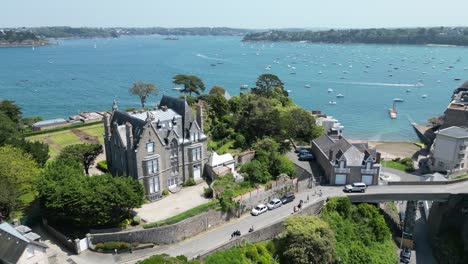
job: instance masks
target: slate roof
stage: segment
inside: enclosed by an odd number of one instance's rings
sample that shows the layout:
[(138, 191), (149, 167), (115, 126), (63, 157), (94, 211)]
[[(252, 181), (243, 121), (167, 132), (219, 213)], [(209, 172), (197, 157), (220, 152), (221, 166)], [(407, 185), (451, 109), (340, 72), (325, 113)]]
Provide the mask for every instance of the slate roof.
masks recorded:
[(164, 95), (161, 100), (159, 105), (161, 106), (159, 107), (167, 106), (168, 108), (173, 110), (180, 115), (181, 115), (184, 120), (184, 124), (185, 123), (187, 127), (190, 121), (193, 120), (193, 115), (191, 110), (189, 106), (185, 100), (177, 98)]
[(455, 126), (451, 126), (453, 127), (445, 128), (435, 133), (438, 134), (439, 134), (454, 138), (464, 138), (468, 137), (468, 129)]
[(0, 226), (0, 263), (17, 263), (18, 260), (22, 255), (29, 243), (33, 244), (46, 248), (48, 247), (44, 244), (29, 240), (25, 237), (18, 231), (14, 227), (7, 223), (2, 223)]
[(54, 125), (63, 124), (68, 123), (67, 120), (66, 120), (62, 118), (58, 118), (56, 119), (46, 120), (37, 122), (32, 125), (35, 127), (42, 127)]
[(352, 146), (345, 152), (344, 153), (344, 157), (346, 158), (347, 166), (361, 166), (364, 158), (364, 153), (362, 152), (357, 148), (353, 146)]
[(333, 151), (333, 158), (337, 160), (343, 157), (346, 159), (348, 166), (361, 166), (366, 157), (367, 152), (367, 157), (370, 155), (375, 155), (376, 153), (374, 150), (372, 153), (365, 150), (369, 147), (367, 143), (353, 144), (349, 143), (345, 138), (333, 138), (327, 135), (322, 135), (322, 136), (314, 140), (315, 144), (321, 149), (324, 154), (328, 157), (330, 150)]
[(344, 138), (334, 139), (327, 135), (322, 135), (322, 136), (314, 140), (314, 141), (321, 150), (328, 156), (329, 151), (332, 150), (334, 154), (336, 154), (341, 150), (343, 153), (347, 151), (352, 145)]
[(224, 155), (219, 155), (215, 152), (213, 152), (208, 162), (209, 166), (214, 167), (221, 165), (228, 162), (230, 163), (234, 163), (235, 161), (233, 157), (230, 153), (222, 154)]

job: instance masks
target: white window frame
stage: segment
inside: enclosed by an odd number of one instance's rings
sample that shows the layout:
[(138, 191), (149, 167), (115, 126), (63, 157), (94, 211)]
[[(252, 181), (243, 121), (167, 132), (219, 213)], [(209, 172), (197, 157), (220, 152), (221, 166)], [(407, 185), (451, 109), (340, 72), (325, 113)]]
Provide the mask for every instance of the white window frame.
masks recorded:
[(149, 179), (149, 190), (150, 194), (155, 193), (160, 191), (159, 177), (154, 177)]
[(153, 159), (145, 161), (146, 163), (146, 171), (147, 175), (150, 175), (159, 173), (159, 160), (160, 159), (157, 158)]
[(146, 148), (148, 153), (154, 153), (154, 142), (150, 142), (146, 144)]

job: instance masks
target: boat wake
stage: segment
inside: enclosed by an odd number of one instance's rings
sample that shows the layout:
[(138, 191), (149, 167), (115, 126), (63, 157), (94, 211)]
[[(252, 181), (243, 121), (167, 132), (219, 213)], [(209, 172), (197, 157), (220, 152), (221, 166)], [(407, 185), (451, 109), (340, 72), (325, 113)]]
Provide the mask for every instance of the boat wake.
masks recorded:
[(196, 56), (204, 59), (211, 60), (221, 61), (225, 61), (225, 60), (218, 58), (210, 57), (199, 53), (197, 54), (196, 55)]
[(414, 87), (423, 86), (420, 84), (412, 84), (394, 83), (380, 83), (362, 82), (336, 82), (334, 83), (347, 84), (365, 85), (372, 86), (384, 86), (403, 87)]

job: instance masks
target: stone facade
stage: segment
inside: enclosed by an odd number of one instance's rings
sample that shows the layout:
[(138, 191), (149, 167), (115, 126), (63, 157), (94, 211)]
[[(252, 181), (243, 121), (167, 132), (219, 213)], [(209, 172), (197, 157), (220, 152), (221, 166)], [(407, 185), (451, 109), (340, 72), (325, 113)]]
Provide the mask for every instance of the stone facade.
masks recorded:
[(322, 168), (329, 183), (336, 185), (341, 185), (350, 184), (356, 182), (363, 182), (369, 185), (377, 185), (380, 174), (380, 154), (374, 149), (368, 149), (366, 144), (351, 144), (343, 137), (333, 138), (327, 135), (324, 135), (311, 142), (312, 151), (318, 163)]
[(197, 105), (197, 113), (195, 117), (185, 100), (164, 96), (159, 105), (152, 111), (127, 113), (119, 110), (115, 101), (114, 102), (112, 114), (104, 118), (105, 133), (104, 138), (107, 162), (109, 170), (113, 175), (126, 175), (138, 180), (144, 185), (147, 198), (152, 201), (157, 200), (162, 197), (162, 191), (166, 189), (173, 190), (191, 178), (198, 182), (202, 182), (203, 169), (206, 161), (207, 137), (203, 132), (202, 121), (202, 107)]

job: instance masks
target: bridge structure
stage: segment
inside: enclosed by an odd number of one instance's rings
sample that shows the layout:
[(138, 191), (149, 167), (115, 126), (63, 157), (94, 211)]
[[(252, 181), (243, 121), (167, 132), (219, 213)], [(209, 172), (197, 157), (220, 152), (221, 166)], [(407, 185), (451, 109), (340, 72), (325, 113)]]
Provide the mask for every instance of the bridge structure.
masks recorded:
[(366, 193), (352, 194), (348, 194), (349, 199), (354, 203), (363, 202), (376, 203), (392, 201), (440, 201), (438, 202), (448, 201), (450, 194), (468, 194), (468, 181), (458, 181), (456, 182), (444, 182), (440, 184), (430, 183), (432, 184), (425, 184), (424, 182), (405, 185), (392, 185), (372, 186), (368, 187)]

